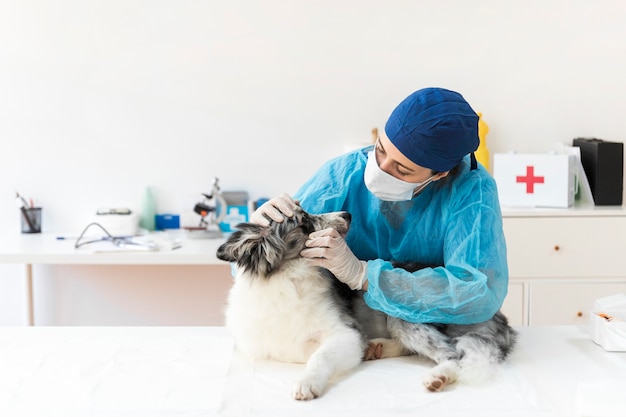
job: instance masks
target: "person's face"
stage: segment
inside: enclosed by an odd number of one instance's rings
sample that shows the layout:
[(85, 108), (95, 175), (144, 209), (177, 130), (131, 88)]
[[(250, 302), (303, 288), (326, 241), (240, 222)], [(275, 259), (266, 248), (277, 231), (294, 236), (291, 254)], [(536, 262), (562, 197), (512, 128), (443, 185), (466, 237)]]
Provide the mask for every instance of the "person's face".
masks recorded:
[[(412, 183), (421, 183), (433, 176), (433, 171), (428, 168), (420, 166), (414, 163), (402, 154), (393, 144), (383, 132), (380, 135), (375, 145), (375, 152), (376, 160), (381, 170), (394, 177), (401, 180)], [(432, 180), (436, 181), (448, 175), (448, 171), (437, 173)]]

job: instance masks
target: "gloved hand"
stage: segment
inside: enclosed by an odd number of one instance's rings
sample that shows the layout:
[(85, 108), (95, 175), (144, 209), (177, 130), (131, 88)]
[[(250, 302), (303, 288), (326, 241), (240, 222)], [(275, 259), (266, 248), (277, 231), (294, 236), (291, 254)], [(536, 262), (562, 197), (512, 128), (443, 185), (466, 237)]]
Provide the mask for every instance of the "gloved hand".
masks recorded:
[(344, 239), (336, 230), (332, 228), (314, 232), (309, 235), (309, 239), (306, 243), (307, 249), (301, 250), (301, 256), (308, 258), (312, 264), (328, 269), (334, 274), (336, 278), (348, 285), (351, 289), (356, 290), (362, 289), (366, 274), (367, 263), (358, 259), (349, 248)]
[(288, 194), (281, 194), (281, 195), (273, 198), (264, 203), (253, 212), (250, 217), (250, 222), (265, 226), (269, 226), (269, 218), (274, 221), (278, 222), (282, 222), (285, 216), (291, 218), (294, 214), (294, 210), (297, 204)]

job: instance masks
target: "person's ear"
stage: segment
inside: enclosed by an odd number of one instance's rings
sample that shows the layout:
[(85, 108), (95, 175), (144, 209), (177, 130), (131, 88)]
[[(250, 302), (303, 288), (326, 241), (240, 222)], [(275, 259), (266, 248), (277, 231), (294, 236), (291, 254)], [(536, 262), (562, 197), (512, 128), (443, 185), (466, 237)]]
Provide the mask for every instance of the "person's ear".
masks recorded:
[(447, 176), (448, 175), (450, 171), (446, 171), (444, 172), (440, 172), (435, 175), (432, 181), (438, 181), (438, 180), (443, 178)]

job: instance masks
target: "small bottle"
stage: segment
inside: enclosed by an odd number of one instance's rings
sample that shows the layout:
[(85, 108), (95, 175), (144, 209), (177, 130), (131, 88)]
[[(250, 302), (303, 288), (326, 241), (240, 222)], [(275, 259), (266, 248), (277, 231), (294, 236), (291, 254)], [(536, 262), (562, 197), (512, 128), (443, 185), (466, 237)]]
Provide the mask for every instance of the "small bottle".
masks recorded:
[(140, 222), (140, 227), (148, 231), (155, 231), (156, 202), (153, 193), (150, 187), (147, 187), (144, 193), (142, 204), (142, 208)]
[(478, 112), (477, 115), (479, 116), (478, 127), (478, 134), (480, 141), (478, 149), (475, 152), (475, 156), (478, 161), (490, 172), (490, 162), (489, 164), (490, 156), (489, 151), (487, 145), (486, 137), (489, 130), (488, 126), (482, 117), (482, 113)]

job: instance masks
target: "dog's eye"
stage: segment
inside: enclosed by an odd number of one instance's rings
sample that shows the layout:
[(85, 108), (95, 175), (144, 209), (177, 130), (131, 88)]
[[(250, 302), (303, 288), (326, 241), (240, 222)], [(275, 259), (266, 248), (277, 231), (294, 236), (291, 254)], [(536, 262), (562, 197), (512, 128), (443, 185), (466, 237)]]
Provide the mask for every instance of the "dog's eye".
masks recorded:
[(310, 215), (304, 214), (303, 214), (301, 219), (300, 222), (300, 226), (303, 231), (307, 234), (309, 234), (316, 230), (314, 224), (313, 219)]

